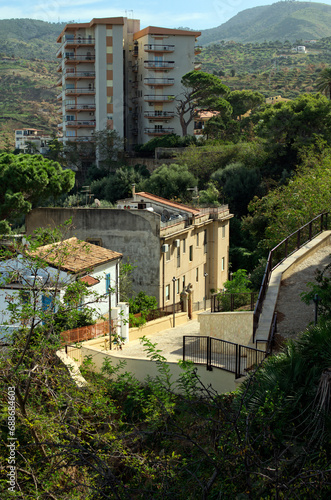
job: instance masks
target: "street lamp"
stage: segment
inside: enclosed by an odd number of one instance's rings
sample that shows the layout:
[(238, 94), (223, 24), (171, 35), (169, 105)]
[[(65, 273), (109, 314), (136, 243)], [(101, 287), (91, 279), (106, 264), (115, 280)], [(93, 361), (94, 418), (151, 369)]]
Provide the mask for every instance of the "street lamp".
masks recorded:
[(207, 294), (207, 281), (208, 273), (205, 272), (204, 274), (205, 282), (205, 305), (204, 309), (206, 310), (206, 306)]
[(173, 327), (175, 327), (175, 291), (176, 281), (176, 277), (174, 277), (172, 278), (173, 286)]

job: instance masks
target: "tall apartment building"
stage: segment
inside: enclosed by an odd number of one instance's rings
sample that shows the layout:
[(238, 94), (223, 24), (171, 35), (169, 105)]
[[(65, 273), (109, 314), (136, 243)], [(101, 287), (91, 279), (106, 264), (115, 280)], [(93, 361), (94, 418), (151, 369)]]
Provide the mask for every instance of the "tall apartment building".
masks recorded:
[(182, 92), (180, 80), (183, 75), (195, 68), (194, 58), (196, 53), (195, 42), (200, 33), (191, 31), (151, 27), (140, 30), (140, 20), (120, 18), (93, 19), (90, 23), (67, 24), (57, 40), (61, 45), (57, 53), (60, 62), (58, 66), (59, 78), (57, 84), (62, 88), (58, 98), (61, 104), (62, 121), (58, 128), (63, 131), (63, 141), (85, 142), (91, 140), (95, 131), (101, 131), (107, 128), (115, 129), (125, 140), (128, 150), (136, 144), (143, 144), (153, 137), (173, 133), (181, 134), (180, 124), (175, 112), (175, 97)]

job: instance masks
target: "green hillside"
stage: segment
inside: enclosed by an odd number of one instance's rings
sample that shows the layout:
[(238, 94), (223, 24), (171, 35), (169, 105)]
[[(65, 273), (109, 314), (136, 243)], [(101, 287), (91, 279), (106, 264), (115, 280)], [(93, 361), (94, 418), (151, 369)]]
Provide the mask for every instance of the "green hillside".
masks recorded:
[(18, 58), (54, 60), (56, 50), (56, 40), (66, 23), (52, 23), (31, 19), (10, 19), (8, 20), (0, 20), (0, 56), (6, 55)]
[(244, 10), (219, 27), (203, 30), (199, 42), (204, 45), (221, 41), (222, 40), (227, 41), (231, 40), (244, 43), (251, 42), (255, 42), (272, 41), (276, 40), (283, 41), (287, 40), (292, 41), (318, 39), (331, 36), (331, 6), (321, 3), (281, 1), (271, 5), (252, 8)]
[(326, 66), (331, 66), (331, 37), (314, 42), (306, 44), (306, 53), (294, 53), (295, 44), (288, 42), (283, 43), (278, 41), (258, 43), (223, 42), (219, 44), (213, 44), (204, 48), (199, 56), (199, 60), (202, 64), (202, 70), (220, 76), (223, 83), (229, 86), (231, 90), (240, 90), (247, 89), (263, 93), (266, 97), (280, 95), (284, 98), (292, 99), (305, 92), (316, 92), (315, 82), (321, 70)]

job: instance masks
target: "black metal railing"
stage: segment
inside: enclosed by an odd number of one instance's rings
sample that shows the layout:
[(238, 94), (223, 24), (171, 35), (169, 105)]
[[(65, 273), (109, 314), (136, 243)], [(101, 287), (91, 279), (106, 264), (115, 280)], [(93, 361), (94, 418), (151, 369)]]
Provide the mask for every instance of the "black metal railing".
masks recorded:
[(270, 278), (271, 272), (280, 265), (283, 261), (313, 238), (328, 228), (328, 212), (323, 212), (283, 240), (270, 251), (267, 262), (258, 297), (254, 311), (253, 326), (253, 337), (255, 340), (255, 335), (259, 321)]
[(253, 311), (255, 307), (255, 302), (258, 296), (258, 292), (244, 292), (232, 293), (222, 292), (217, 294), (212, 295), (211, 300), (211, 312), (224, 312), (228, 311), (232, 312), (241, 308), (245, 308), (247, 310)]
[(183, 361), (190, 361), (196, 364), (206, 365), (206, 369), (211, 371), (213, 367), (221, 369), (235, 374), (235, 378), (239, 378), (246, 375), (250, 371), (255, 370), (264, 360), (267, 357), (268, 353), (262, 350), (207, 336), (183, 336)]

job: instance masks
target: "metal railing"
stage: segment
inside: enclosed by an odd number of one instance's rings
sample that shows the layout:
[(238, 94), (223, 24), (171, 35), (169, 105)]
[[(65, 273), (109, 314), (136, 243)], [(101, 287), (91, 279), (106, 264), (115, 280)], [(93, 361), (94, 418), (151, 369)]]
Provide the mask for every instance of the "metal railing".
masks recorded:
[(90, 104), (69, 104), (65, 105), (65, 109), (68, 110), (85, 110), (87, 111), (96, 109), (96, 104), (92, 104), (94, 103)]
[(73, 94), (71, 95), (78, 94), (95, 94), (95, 89), (85, 88), (78, 88), (74, 89), (65, 89), (65, 94), (68, 95)]
[(147, 101), (165, 102), (169, 101), (173, 101), (175, 98), (175, 96), (173, 95), (144, 95), (144, 100)]
[(255, 309), (255, 302), (257, 298), (259, 292), (241, 292), (233, 293), (221, 292), (212, 296), (211, 301), (211, 312), (224, 312), (228, 311), (232, 312), (248, 305), (251, 312)]
[(167, 52), (173, 52), (175, 49), (175, 45), (170, 45), (152, 44), (145, 44), (144, 46), (144, 50), (148, 52), (148, 51)]
[(166, 111), (145, 111), (144, 114), (145, 117), (152, 118), (170, 118), (174, 117), (175, 113), (174, 112)]
[(174, 68), (175, 64), (175, 62), (173, 61), (159, 61), (155, 60), (157, 61), (144, 61), (144, 64), (145, 68), (157, 68), (161, 69), (166, 68), (164, 69)]
[(190, 361), (196, 364), (206, 365), (206, 369), (211, 371), (213, 367), (221, 369), (235, 374), (236, 379), (246, 375), (250, 371), (256, 369), (264, 360), (269, 353), (258, 349), (211, 337), (203, 336), (183, 336), (183, 361)]
[(173, 78), (145, 78), (144, 81), (145, 84), (150, 85), (173, 85), (175, 81), (175, 79)]
[(253, 323), (253, 340), (255, 336), (263, 306), (264, 301), (267, 291), (271, 273), (275, 269), (287, 258), (293, 253), (299, 249), (309, 241), (328, 228), (328, 212), (323, 212), (283, 240), (270, 251), (268, 257), (266, 266), (254, 312)]
[(170, 134), (174, 132), (174, 128), (145, 128), (144, 131), (145, 134), (154, 135), (161, 135)]

